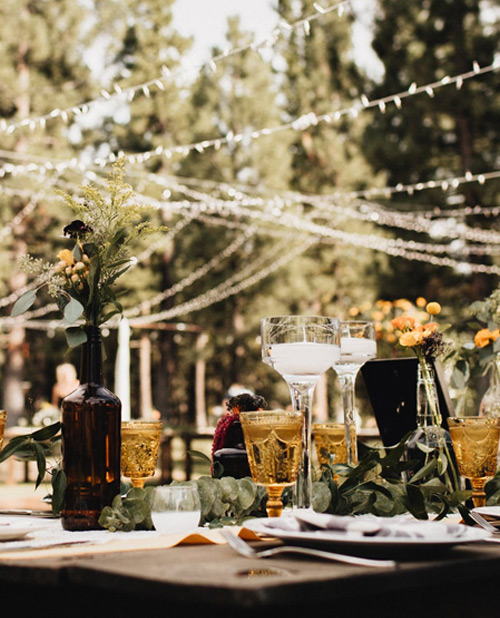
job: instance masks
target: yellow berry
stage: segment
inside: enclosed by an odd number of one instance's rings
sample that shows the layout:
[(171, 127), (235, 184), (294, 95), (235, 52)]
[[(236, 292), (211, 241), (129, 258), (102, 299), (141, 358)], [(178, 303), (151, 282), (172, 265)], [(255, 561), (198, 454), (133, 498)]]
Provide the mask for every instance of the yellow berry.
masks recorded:
[(431, 315), (436, 315), (440, 313), (441, 311), (441, 307), (439, 303), (437, 302), (431, 302), (427, 304), (426, 311)]

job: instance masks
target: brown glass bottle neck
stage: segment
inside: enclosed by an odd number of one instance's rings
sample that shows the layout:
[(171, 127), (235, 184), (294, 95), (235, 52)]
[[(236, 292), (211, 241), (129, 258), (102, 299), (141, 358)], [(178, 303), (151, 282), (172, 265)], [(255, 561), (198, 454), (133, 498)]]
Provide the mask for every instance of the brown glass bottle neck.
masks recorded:
[(95, 327), (86, 327), (85, 331), (87, 335), (87, 342), (82, 346), (80, 380), (81, 383), (96, 384), (103, 384), (102, 343), (101, 334), (99, 328)]

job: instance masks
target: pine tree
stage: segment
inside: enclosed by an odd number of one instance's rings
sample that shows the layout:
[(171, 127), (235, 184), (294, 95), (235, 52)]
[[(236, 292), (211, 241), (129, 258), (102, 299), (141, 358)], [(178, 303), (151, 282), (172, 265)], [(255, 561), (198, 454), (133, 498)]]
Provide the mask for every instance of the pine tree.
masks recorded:
[[(404, 101), (402, 107), (387, 106), (385, 114), (374, 114), (365, 134), (364, 149), (375, 169), (387, 171), (389, 185), (423, 182), (491, 171), (496, 166), (495, 159), (500, 137), (498, 129), (499, 119), (498, 73), (494, 72), (462, 82), (460, 89), (452, 85), (425, 94), (416, 95)], [(471, 71), (476, 64), (481, 67), (491, 64), (500, 47), (497, 23), (486, 23), (488, 4), (470, 0), (447, 2), (429, 0), (418, 5), (390, 0), (380, 0), (375, 25), (373, 47), (386, 68), (381, 83), (374, 84), (370, 95), (372, 99), (405, 91), (414, 83), (420, 86)], [(497, 278), (475, 274), (466, 277), (449, 269), (440, 269), (420, 263), (406, 263), (397, 259), (393, 264), (392, 282), (397, 282), (399, 290), (388, 280), (381, 282), (386, 291), (398, 296), (402, 285), (409, 297), (438, 295), (443, 302), (457, 308), (487, 294)], [(445, 218), (447, 209), (481, 206), (486, 207), (498, 206), (497, 182), (483, 184), (469, 183), (444, 191), (437, 189), (410, 195), (398, 194), (389, 205), (397, 209), (430, 210), (440, 208)], [(489, 218), (467, 217), (465, 213), (455, 221), (475, 226), (482, 224), (489, 226), (494, 222)], [(416, 236), (409, 234), (400, 234), (408, 240)]]
[[(65, 0), (57, 3), (7, 0), (0, 5), (0, 45), (2, 60), (0, 67), (0, 115), (7, 124), (48, 116), (57, 107), (62, 110), (86, 100), (92, 91), (90, 73), (82, 58), (81, 47), (85, 34), (83, 26), (88, 13), (82, 5)], [(2, 134), (3, 158), (21, 166), (15, 174), (7, 173), (1, 181), (5, 191), (0, 196), (3, 223), (10, 225), (16, 215), (20, 218), (4, 242), (9, 258), (2, 263), (2, 296), (17, 292), (27, 282), (17, 269), (16, 258), (29, 250), (35, 253), (50, 251), (50, 240), (60, 233), (60, 208), (54, 207), (50, 198), (24, 197), (31, 191), (46, 190), (50, 193), (53, 182), (48, 166), (55, 167), (59, 161), (69, 159), (74, 151), (69, 139), (68, 127), (59, 118), (49, 119), (44, 130), (39, 122), (32, 133), (26, 126)], [(8, 424), (14, 425), (25, 412), (24, 381), (31, 383), (29, 398), (48, 398), (51, 385), (45, 383), (41, 369), (45, 367), (48, 374), (54, 373), (50, 362), (59, 362), (46, 354), (38, 356), (38, 349), (43, 346), (40, 333), (17, 326), (4, 332), (3, 405), (9, 412)], [(29, 360), (43, 358), (43, 364), (34, 369)], [(41, 164), (41, 168), (27, 166), (32, 159)], [(37, 203), (33, 209), (29, 209), (30, 198)]]

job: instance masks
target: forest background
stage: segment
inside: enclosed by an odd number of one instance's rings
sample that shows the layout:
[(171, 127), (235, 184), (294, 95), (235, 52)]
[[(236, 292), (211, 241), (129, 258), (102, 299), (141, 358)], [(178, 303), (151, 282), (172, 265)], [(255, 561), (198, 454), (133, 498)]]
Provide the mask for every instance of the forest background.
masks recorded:
[[(274, 4), (276, 26), (267, 40), (243, 30), (237, 15), (228, 19), (226, 41), (199, 67), (188, 63), (191, 41), (176, 32), (172, 15), (175, 0), (4, 0), (0, 5), (0, 353), (2, 406), (9, 411), (9, 424), (28, 421), (50, 401), (56, 366), (68, 361), (79, 367), (79, 351), (69, 352), (56, 314), (39, 305), (22, 318), (10, 318), (11, 306), (30, 283), (16, 261), (26, 253), (56, 261), (58, 250), (68, 247), (61, 230), (72, 219), (56, 190), (78, 195), (82, 184), (102, 185), (115, 159), (124, 157), (127, 178), (140, 202), (155, 205), (155, 217), (171, 230), (139, 251), (137, 264), (123, 279), (125, 315), (130, 329), (130, 408), (132, 416), (150, 416), (155, 409), (170, 426), (213, 424), (230, 384), (242, 384), (265, 397), (271, 405), (286, 405), (290, 399), (284, 381), (260, 361), (259, 322), (264, 315), (315, 314), (373, 319), (377, 323), (379, 357), (401, 356), (389, 320), (404, 311), (420, 316), (426, 299), (440, 302), (454, 347), (446, 362), (455, 405), (474, 407), (487, 385), (497, 345), (495, 336), (475, 347), (474, 334), (478, 329), (499, 327), (495, 292), (499, 283), (500, 141), (500, 11), (494, 1), (458, 0), (369, 0), (373, 51), (382, 69), (376, 76), (367, 72), (354, 53), (353, 28), (364, 15), (356, 2), (314, 3), (309, 0), (280, 0)], [(315, 395), (318, 414), (340, 415), (337, 379), (332, 370), (322, 380)], [(114, 389), (118, 328), (106, 330), (107, 385)]]

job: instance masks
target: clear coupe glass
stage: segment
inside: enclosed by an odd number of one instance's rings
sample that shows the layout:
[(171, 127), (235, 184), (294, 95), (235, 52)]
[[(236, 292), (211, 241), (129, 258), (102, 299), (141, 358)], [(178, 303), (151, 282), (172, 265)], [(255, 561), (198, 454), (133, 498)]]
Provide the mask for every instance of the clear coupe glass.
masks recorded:
[(294, 508), (312, 509), (311, 444), (311, 423), (312, 419), (311, 406), (313, 394), (320, 376), (340, 359), (340, 323), (336, 318), (317, 316), (279, 316), (263, 318), (261, 322), (261, 342), (263, 362), (269, 365), (285, 379), (290, 391), (293, 410), (303, 412), (304, 416), (304, 433), (302, 454), (294, 494)]
[(357, 453), (355, 412), (354, 402), (355, 398), (355, 381), (360, 368), (369, 360), (376, 357), (377, 353), (375, 327), (373, 322), (367, 321), (342, 321), (340, 325), (341, 339), (341, 349), (340, 356), (333, 366), (339, 378), (341, 387), (344, 416), (345, 436), (347, 459), (346, 463), (351, 466), (356, 465), (358, 460)]

